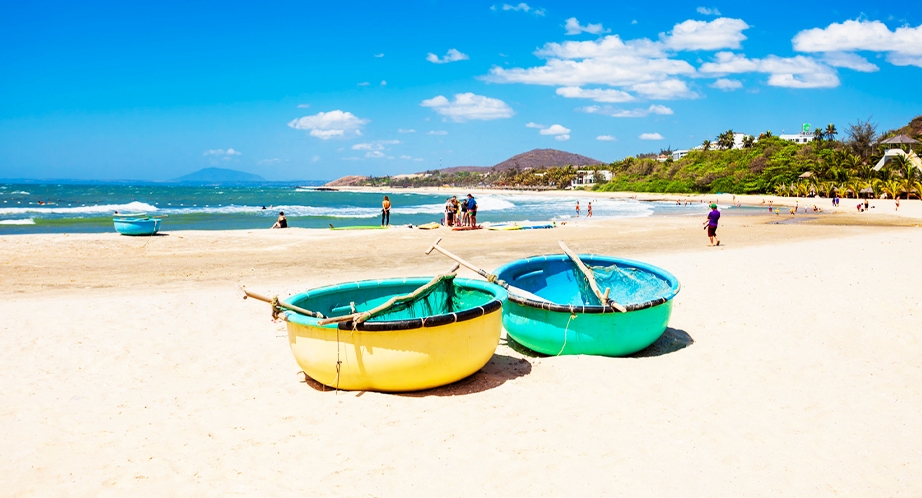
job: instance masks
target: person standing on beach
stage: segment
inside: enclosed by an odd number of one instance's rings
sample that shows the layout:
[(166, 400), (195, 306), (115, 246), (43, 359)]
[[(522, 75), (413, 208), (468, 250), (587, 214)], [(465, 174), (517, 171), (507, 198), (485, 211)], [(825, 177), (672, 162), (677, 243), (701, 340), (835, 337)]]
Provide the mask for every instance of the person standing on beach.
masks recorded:
[(451, 197), (446, 199), (445, 210), (445, 226), (451, 227), (454, 223), (455, 206), (453, 201)]
[(716, 234), (720, 213), (715, 202), (710, 205), (711, 210), (707, 216), (707, 221), (704, 222), (704, 227), (707, 231), (709, 239), (709, 246), (719, 246), (720, 242)]
[(275, 224), (271, 227), (272, 229), (281, 228), (286, 228), (288, 227), (287, 223), (287, 219), (284, 215), (284, 212), (280, 212), (277, 220)]
[(468, 194), (468, 198), (466, 203), (468, 214), (469, 226), (473, 227), (477, 226), (476, 225), (477, 203), (472, 194)]
[(576, 216), (577, 218), (580, 217), (580, 208), (579, 201), (577, 201), (576, 204)]
[(381, 226), (389, 226), (389, 217), (391, 206), (391, 202), (388, 197), (389, 196), (385, 195), (382, 202), (382, 217)]
[(587, 218), (592, 217), (593, 212), (592, 209), (592, 203), (590, 202), (588, 202), (587, 209)]

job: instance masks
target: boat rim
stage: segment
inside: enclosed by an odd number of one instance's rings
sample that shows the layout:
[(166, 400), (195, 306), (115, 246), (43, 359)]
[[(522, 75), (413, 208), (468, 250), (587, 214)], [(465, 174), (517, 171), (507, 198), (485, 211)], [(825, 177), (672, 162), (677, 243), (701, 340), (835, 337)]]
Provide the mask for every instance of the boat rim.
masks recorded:
[[(659, 267), (635, 260), (595, 254), (579, 254), (580, 260), (584, 258), (597, 261), (604, 261), (636, 268), (655, 274), (667, 280), (671, 286), (670, 291), (663, 296), (641, 303), (624, 305), (627, 312), (642, 310), (663, 304), (675, 297), (681, 289), (681, 285), (677, 278), (669, 272)], [(572, 305), (532, 300), (509, 293), (508, 300), (523, 306), (558, 312), (571, 313), (600, 314), (617, 312), (617, 310), (609, 305)], [(535, 261), (554, 261), (571, 259), (565, 254), (533, 256), (510, 262), (496, 269), (493, 274), (498, 275), (514, 266)]]
[[(457, 277), (453, 280), (459, 285), (477, 289), (492, 295), (493, 299), (484, 304), (456, 312), (411, 319), (356, 323), (350, 321), (335, 324), (319, 325), (320, 319), (288, 310), (284, 313), (286, 320), (297, 324), (325, 328), (354, 331), (383, 332), (406, 330), (430, 327), (436, 327), (471, 320), (500, 310), (507, 295), (506, 291), (496, 285), (483, 281)], [(287, 302), (293, 303), (320, 295), (334, 293), (338, 291), (358, 289), (363, 287), (379, 286), (383, 283), (412, 283), (421, 286), (431, 281), (433, 277), (406, 277), (400, 278), (362, 280), (315, 288), (292, 296)]]

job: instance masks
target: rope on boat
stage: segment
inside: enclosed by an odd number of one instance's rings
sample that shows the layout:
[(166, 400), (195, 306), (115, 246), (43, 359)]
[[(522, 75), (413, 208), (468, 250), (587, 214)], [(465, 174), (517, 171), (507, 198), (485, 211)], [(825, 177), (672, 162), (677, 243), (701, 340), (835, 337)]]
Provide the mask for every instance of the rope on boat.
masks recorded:
[(571, 313), (564, 331), (564, 341), (562, 346), (560, 350), (556, 356), (560, 356), (563, 352), (566, 346), (567, 342), (568, 332), (569, 326), (571, 321), (577, 318), (573, 305), (571, 303), (570, 308), (570, 313)]

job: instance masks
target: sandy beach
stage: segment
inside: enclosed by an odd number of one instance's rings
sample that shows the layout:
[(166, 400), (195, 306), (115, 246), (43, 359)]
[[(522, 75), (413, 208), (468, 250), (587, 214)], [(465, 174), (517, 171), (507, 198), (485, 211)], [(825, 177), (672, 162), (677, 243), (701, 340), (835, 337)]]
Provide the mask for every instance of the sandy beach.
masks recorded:
[[(581, 220), (552, 230), (455, 232), (394, 228), (386, 231), (336, 232), (325, 230), (183, 231), (150, 238), (121, 237), (114, 233), (1, 236), (0, 246), (0, 468), (2, 496), (563, 496), (922, 496), (922, 374), (920, 228), (922, 202), (904, 201), (897, 216), (885, 201), (870, 213), (789, 217), (726, 211), (720, 229), (721, 247), (708, 248), (700, 217), (666, 216), (617, 220)], [(639, 259), (671, 271), (683, 283), (667, 333), (649, 349), (628, 358), (579, 356), (540, 357), (509, 346), (504, 336), (491, 362), (472, 377), (442, 388), (416, 393), (333, 392), (303, 377), (290, 352), (284, 322), (272, 322), (268, 305), (239, 298), (236, 282), (263, 294), (284, 296), (322, 285), (367, 278), (436, 274), (452, 266), (446, 258), (422, 254), (439, 235), (444, 246), (489, 270), (519, 257), (559, 252), (556, 241), (563, 238), (574, 250)], [(753, 206), (769, 196), (738, 197)]]

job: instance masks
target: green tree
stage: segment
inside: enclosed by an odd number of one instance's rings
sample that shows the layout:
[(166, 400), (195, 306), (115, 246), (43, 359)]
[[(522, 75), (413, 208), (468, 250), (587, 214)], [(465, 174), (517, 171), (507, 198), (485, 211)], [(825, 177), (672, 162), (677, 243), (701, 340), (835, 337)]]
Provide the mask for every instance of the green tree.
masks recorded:
[(827, 125), (827, 126), (824, 133), (825, 133), (827, 139), (831, 141), (834, 141), (837, 134), (838, 133), (835, 125), (831, 123)]
[(702, 147), (704, 151), (707, 151), (711, 149), (712, 143), (710, 140), (705, 139), (702, 143)]

